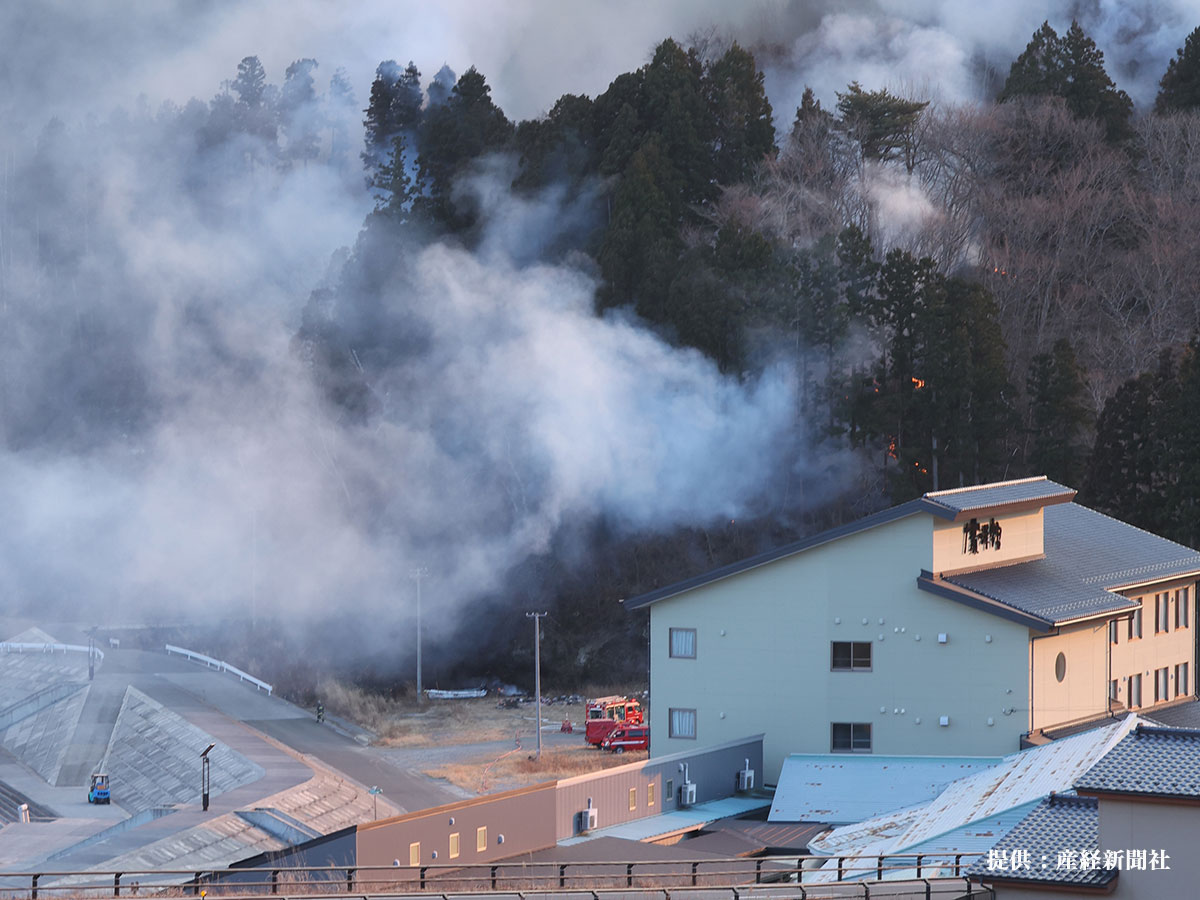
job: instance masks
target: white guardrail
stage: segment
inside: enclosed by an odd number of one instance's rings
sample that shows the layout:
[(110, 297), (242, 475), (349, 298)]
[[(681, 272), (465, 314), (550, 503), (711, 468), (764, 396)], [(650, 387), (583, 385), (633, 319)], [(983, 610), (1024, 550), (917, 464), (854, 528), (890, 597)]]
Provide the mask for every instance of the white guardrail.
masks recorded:
[(207, 667), (212, 668), (235, 675), (241, 680), (252, 683), (258, 689), (264, 690), (270, 695), (273, 691), (273, 686), (222, 660), (215, 659), (206, 655), (166, 643), (165, 648), (168, 654), (176, 653), (184, 656), (191, 660), (204, 663)]
[(0, 652), (15, 652), (22, 653), (27, 651), (46, 653), (74, 651), (87, 653), (93, 651), (98, 659), (103, 660), (105, 654), (97, 647), (88, 648), (90, 646), (61, 643), (39, 642), (0, 642)]

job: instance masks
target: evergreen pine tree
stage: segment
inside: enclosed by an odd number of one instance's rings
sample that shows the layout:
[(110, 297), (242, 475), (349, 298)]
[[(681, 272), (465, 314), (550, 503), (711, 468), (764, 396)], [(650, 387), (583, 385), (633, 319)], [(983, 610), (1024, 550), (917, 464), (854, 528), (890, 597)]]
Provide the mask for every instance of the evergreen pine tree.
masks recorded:
[(1032, 473), (1045, 475), (1054, 481), (1077, 488), (1082, 486), (1087, 469), (1088, 447), (1084, 440), (1093, 417), (1086, 403), (1084, 374), (1068, 339), (1060, 338), (1049, 353), (1040, 354), (1033, 359), (1027, 383), (1030, 406), (1030, 431), (1031, 443), (1027, 464)]
[(1189, 110), (1200, 107), (1200, 26), (1189, 34), (1183, 47), (1178, 49), (1175, 57), (1169, 61), (1167, 69), (1160, 82), (1160, 89), (1155, 102), (1154, 111), (1160, 115), (1174, 111)]

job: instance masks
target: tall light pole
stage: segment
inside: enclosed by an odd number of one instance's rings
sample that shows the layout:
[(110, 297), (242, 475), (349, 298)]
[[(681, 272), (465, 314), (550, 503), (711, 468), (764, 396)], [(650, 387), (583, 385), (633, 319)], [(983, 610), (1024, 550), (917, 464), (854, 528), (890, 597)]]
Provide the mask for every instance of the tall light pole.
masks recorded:
[(423, 702), (422, 667), (421, 603), (421, 580), (428, 575), (428, 568), (421, 566), (410, 569), (410, 575), (416, 582), (416, 685), (418, 705)]
[(546, 616), (548, 612), (527, 612), (526, 616), (533, 619), (535, 624), (535, 674), (536, 736), (536, 758), (540, 760), (542, 743), (541, 726), (541, 701), (540, 678), (540, 619)]
[(209, 754), (215, 747), (215, 743), (210, 743), (206, 749), (201, 753), (201, 758), (202, 762), (201, 773), (202, 810), (207, 812), (209, 808), (210, 790), (210, 763)]

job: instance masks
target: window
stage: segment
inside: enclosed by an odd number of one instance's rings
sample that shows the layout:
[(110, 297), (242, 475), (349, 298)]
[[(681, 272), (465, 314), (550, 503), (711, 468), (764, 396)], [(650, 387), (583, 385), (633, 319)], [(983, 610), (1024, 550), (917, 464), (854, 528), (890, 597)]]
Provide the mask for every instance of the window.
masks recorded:
[(477, 828), (477, 839), (476, 844), (477, 848), (477, 852), (484, 852), (487, 848), (487, 826), (481, 826)]
[(635, 787), (629, 789), (629, 811), (635, 811), (637, 808), (637, 789)]
[(1119, 633), (1118, 624), (1118, 620), (1113, 619), (1109, 624), (1109, 637), (1110, 643), (1114, 645), (1118, 644), (1118, 637)]
[(647, 807), (654, 807), (656, 798), (656, 784), (652, 782), (647, 785)]
[(669, 713), (669, 737), (696, 739), (696, 709), (670, 708)]
[(1065, 679), (1066, 669), (1066, 660), (1064, 652), (1060, 652), (1056, 657), (1055, 666), (1055, 674), (1056, 680), (1060, 683)]
[(421, 858), (419, 842), (412, 842), (409, 846), (409, 865), (415, 867), (420, 865)]
[(668, 779), (665, 784), (664, 795), (664, 803), (671, 803), (674, 799), (674, 786), (673, 779)]
[(460, 853), (460, 833), (453, 833), (449, 835), (449, 848), (448, 855), (451, 860), (459, 857)]
[(1155, 634), (1169, 631), (1169, 592), (1164, 592), (1155, 596)]
[(831, 642), (831, 671), (870, 671), (872, 667), (872, 651), (870, 642)]
[(696, 659), (696, 628), (669, 628), (670, 651), (669, 656), (675, 658), (683, 658)]
[(1131, 640), (1142, 638), (1142, 610), (1140, 606), (1132, 614), (1128, 622), (1128, 639)]
[(1190, 592), (1189, 588), (1183, 588), (1175, 592), (1175, 609), (1174, 626), (1177, 630), (1183, 628), (1187, 628), (1189, 624), (1189, 614)]
[(1118, 699), (1119, 691), (1119, 682), (1116, 678), (1110, 681), (1109, 690), (1109, 697), (1110, 701), (1115, 701)]
[(831, 723), (831, 752), (872, 752), (871, 723)]
[(1141, 690), (1142, 676), (1139, 672), (1138, 674), (1127, 677), (1127, 706), (1132, 709), (1141, 707)]
[(1155, 682), (1154, 698), (1157, 703), (1170, 698), (1169, 687), (1169, 671), (1168, 667), (1163, 667), (1155, 670)]
[(1189, 692), (1189, 682), (1188, 663), (1184, 662), (1175, 666), (1175, 696), (1186, 696)]

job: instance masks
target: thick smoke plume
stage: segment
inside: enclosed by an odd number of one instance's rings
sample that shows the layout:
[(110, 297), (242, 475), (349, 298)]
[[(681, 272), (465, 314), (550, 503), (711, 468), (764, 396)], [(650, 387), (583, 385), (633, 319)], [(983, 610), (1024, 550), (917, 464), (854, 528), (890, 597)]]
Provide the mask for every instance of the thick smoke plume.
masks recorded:
[[(0, 139), (0, 600), (5, 607), (104, 622), (352, 610), (361, 617), (407, 618), (411, 567), (426, 566), (446, 610), (497, 589), (508, 569), (549, 546), (564, 524), (599, 514), (631, 532), (766, 510), (779, 480), (811, 464), (789, 456), (797, 429), (788, 373), (773, 369), (747, 383), (724, 377), (696, 352), (678, 350), (630, 317), (593, 315), (594, 281), (586, 265), (543, 258), (543, 248), (589, 213), (553, 189), (534, 199), (508, 193), (508, 161), (493, 158), (459, 188), (477, 197), (487, 224), (476, 252), (440, 243), (416, 251), (396, 283), (350, 308), (340, 269), (372, 204), (358, 168), (362, 108), (378, 60), (412, 58), (428, 77), (444, 63), (485, 72), (497, 103), (513, 118), (537, 116), (565, 92), (599, 94), (616, 75), (642, 65), (657, 40), (712, 31), (741, 40), (766, 63), (778, 127), (784, 131), (806, 82), (828, 106), (852, 78), (865, 86), (926, 85), (945, 100), (980, 99), (1045, 17), (1058, 27), (1077, 15), (1107, 53), (1115, 79), (1143, 105), (1195, 12), (1182, 4), (1014, 4), (988, 18), (952, 2), (812, 4), (798, 2), (614, 4), (339, 4), (258, 0), (231, 7), (186, 2), (91, 5), (59, 1), (0, 9), (3, 135)], [(206, 104), (248, 54), (259, 54), (274, 84), (297, 58), (316, 58), (320, 117), (301, 107), (280, 138), (285, 164), (254, 130), (220, 131)], [(387, 333), (411, 351), (389, 360), (364, 359), (350, 346), (372, 414), (356, 419), (331, 406), (316, 384), (301, 332), (304, 325), (355, 317), (372, 304)], [(903, 186), (878, 181), (876, 202), (924, 214)], [(298, 132), (321, 121), (318, 156), (303, 155)], [(342, 66), (352, 99), (325, 87)]]

